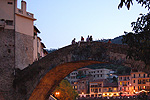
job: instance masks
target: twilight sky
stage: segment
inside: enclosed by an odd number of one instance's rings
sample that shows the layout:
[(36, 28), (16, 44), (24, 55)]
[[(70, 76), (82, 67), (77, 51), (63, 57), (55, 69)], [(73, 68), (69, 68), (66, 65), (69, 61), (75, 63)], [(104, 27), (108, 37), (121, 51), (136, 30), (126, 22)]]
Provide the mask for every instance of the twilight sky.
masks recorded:
[[(120, 0), (23, 0), (27, 2), (27, 11), (33, 13), (35, 18), (37, 19), (34, 23), (34, 25), (42, 32), (38, 35), (41, 37), (42, 41), (48, 49), (50, 48), (54, 48), (56, 49), (61, 48), (70, 44), (73, 38), (76, 38), (76, 41), (79, 41), (82, 35), (85, 39), (86, 39), (88, 35), (92, 35), (93, 36), (93, 40), (104, 39), (112, 39), (118, 36), (123, 35), (124, 35), (124, 31), (128, 31), (126, 32), (132, 31), (131, 24), (131, 22), (136, 21), (136, 20), (139, 16), (140, 13), (147, 13), (147, 9), (145, 9), (139, 5), (135, 2), (134, 1), (134, 6), (131, 6), (130, 10), (129, 10), (125, 7), (119, 10), (118, 7)], [(18, 0), (18, 6), (20, 9), (21, 0)]]

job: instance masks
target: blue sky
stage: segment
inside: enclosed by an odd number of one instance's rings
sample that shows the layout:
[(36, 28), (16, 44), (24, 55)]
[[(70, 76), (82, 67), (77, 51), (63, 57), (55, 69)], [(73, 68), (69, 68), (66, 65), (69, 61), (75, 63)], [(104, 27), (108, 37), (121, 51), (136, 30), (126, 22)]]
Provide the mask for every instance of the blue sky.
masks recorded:
[[(73, 38), (76, 38), (76, 41), (79, 41), (82, 35), (85, 39), (88, 35), (93, 35), (93, 40), (102, 39), (112, 39), (118, 36), (123, 35), (124, 35), (124, 31), (128, 31), (126, 32), (132, 31), (131, 24), (131, 22), (136, 21), (136, 20), (140, 13), (147, 13), (147, 9), (145, 9), (139, 5), (134, 2), (134, 6), (131, 6), (130, 10), (129, 10), (125, 7), (119, 10), (118, 7), (120, 0), (42, 0), (23, 0), (27, 2), (27, 11), (33, 13), (36, 19), (37, 19), (34, 23), (34, 25), (38, 27), (38, 28), (41, 32), (39, 36), (42, 38), (42, 42), (45, 44), (48, 49), (51, 48), (56, 48), (54, 49), (60, 48), (66, 46), (70, 44)], [(20, 4), (21, 0), (18, 0), (18, 6), (20, 9)]]

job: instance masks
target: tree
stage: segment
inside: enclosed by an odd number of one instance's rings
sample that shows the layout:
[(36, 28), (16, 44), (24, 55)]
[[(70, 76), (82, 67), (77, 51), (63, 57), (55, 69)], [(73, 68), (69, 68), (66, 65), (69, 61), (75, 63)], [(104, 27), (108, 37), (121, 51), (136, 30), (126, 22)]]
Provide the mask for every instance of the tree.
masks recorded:
[(145, 15), (141, 14), (141, 17), (138, 18), (136, 22), (132, 22), (131, 24), (133, 28), (134, 33), (130, 32), (125, 32), (125, 35), (124, 35), (122, 40), (124, 44), (125, 42), (129, 47), (127, 57), (131, 59), (144, 61), (146, 65), (150, 65), (150, 13), (149, 13)]
[(62, 80), (61, 82), (56, 88), (53, 93), (55, 96), (56, 97), (60, 100), (75, 100), (75, 99), (78, 95), (75, 91), (75, 89), (74, 91), (70, 83), (66, 80)]
[[(129, 47), (127, 57), (130, 59), (145, 61), (143, 62), (145, 63), (147, 67), (148, 66), (150, 65), (150, 12), (146, 14), (140, 14), (140, 17), (138, 17), (137, 21), (131, 23), (131, 27), (133, 27), (134, 34), (133, 32), (125, 32), (125, 35), (123, 37), (122, 42), (128, 45)], [(133, 6), (133, 0), (121, 0), (120, 5), (119, 3), (118, 8), (122, 8), (123, 6), (124, 3), (125, 5), (128, 9), (129, 10), (131, 3)], [(148, 9), (149, 11), (150, 7), (150, 0), (135, 0), (144, 7)]]
[(82, 72), (84, 71), (78, 71), (77, 78), (77, 79), (81, 79), (87, 76)]
[[(128, 9), (129, 11), (130, 6), (133, 5), (133, 0), (121, 0), (120, 4), (118, 5), (118, 9), (123, 7), (124, 4)], [(149, 10), (150, 8), (150, 0), (136, 0), (137, 3), (140, 4)]]

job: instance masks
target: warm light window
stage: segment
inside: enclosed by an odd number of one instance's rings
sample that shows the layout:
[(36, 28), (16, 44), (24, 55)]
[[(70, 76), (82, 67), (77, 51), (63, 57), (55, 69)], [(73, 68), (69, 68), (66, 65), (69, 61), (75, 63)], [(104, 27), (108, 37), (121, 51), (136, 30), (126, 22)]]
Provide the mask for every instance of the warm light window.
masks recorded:
[(122, 82), (120, 82), (120, 85), (122, 85)]
[(116, 91), (116, 88), (113, 89)]

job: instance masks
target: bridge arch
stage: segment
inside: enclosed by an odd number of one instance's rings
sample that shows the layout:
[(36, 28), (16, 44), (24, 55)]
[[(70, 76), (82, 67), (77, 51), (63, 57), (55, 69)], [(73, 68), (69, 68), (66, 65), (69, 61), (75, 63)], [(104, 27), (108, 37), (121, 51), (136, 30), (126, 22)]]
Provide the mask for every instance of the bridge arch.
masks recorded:
[(89, 65), (100, 63), (108, 62), (112, 64), (123, 65), (131, 67), (135, 67), (140, 66), (141, 69), (143, 65), (144, 67), (144, 63), (142, 62), (126, 59), (127, 49), (128, 47), (125, 45), (112, 44), (99, 42), (91, 42), (89, 43), (81, 43), (80, 46), (76, 44), (77, 45), (70, 45), (60, 49), (54, 52), (49, 54), (40, 60), (34, 63), (23, 70), (18, 72), (18, 74), (14, 82), (14, 86), (15, 86), (17, 91), (25, 98), (31, 100), (45, 100), (48, 96), (54, 89), (64, 77), (68, 75), (71, 72), (79, 68)]
[(61, 64), (50, 70), (40, 81), (38, 85), (37, 85), (29, 99), (30, 100), (47, 100), (49, 96), (54, 90), (56, 87), (61, 81), (62, 80), (70, 73), (75, 70), (80, 68), (86, 66), (99, 63), (103, 63), (104, 62), (94, 61), (78, 61), (76, 62), (72, 62)]

